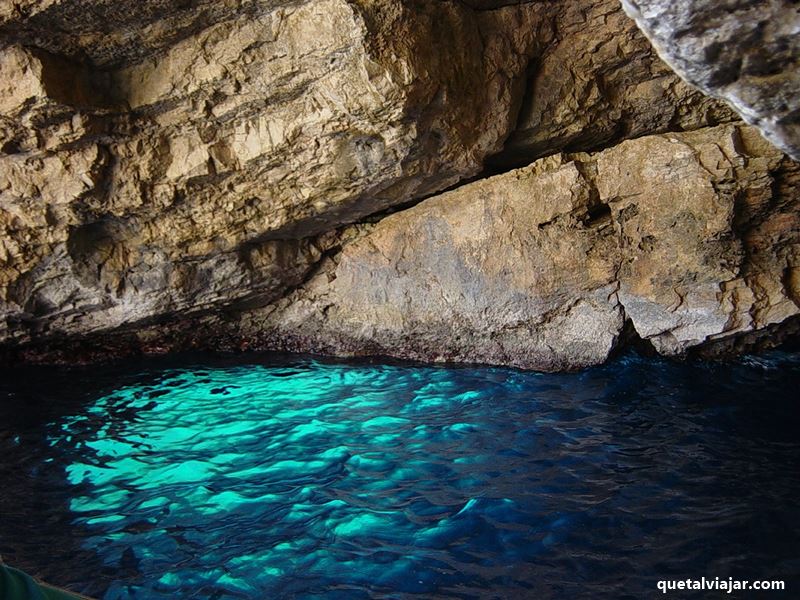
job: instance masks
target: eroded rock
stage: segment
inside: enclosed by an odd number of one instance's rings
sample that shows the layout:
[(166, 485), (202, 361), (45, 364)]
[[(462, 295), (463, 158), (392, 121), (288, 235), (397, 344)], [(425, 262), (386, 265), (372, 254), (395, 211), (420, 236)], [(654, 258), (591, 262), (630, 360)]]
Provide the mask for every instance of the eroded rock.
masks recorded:
[[(797, 312), (797, 167), (744, 127), (705, 128), (735, 118), (733, 111), (684, 83), (664, 65), (615, 0), (554, 2), (495, 0), (298, 0), (94, 2), (88, 11), (84, 0), (13, 0), (0, 6), (0, 345), (18, 348), (85, 341), (113, 349), (122, 340), (138, 348), (255, 347), (509, 364), (555, 370), (602, 362), (631, 325), (665, 355), (747, 334), (778, 330)], [(386, 214), (483, 173), (488, 156), (494, 168), (505, 168), (554, 155), (523, 169), (454, 190), (381, 220)], [(698, 133), (639, 138), (654, 132), (694, 130)]]
[(542, 29), (540, 36), (546, 43), (531, 65), (526, 94), (515, 129), (502, 152), (490, 160), (494, 167), (523, 166), (540, 157), (559, 152), (596, 150), (642, 135), (672, 131), (686, 131), (737, 120), (737, 115), (724, 102), (708, 97), (683, 81), (657, 56), (651, 44), (622, 9), (618, 0), (580, 0), (553, 4), (550, 27)]
[(728, 125), (686, 133), (643, 137), (595, 154), (562, 155), (434, 197), (411, 209), (386, 218), (344, 248), (328, 268), (274, 308), (245, 315), (240, 335), (256, 337), (267, 331), (267, 346), (349, 355), (382, 354), (422, 360), (496, 363), (550, 370), (579, 367), (604, 361), (619, 340), (626, 320), (662, 354), (673, 355), (712, 340), (765, 328), (798, 314), (797, 265), (800, 258), (799, 165), (786, 159), (750, 127)]
[(795, 0), (690, 0), (678, 2), (667, 0), (622, 0), (625, 9), (636, 21), (657, 49), (661, 57), (684, 78), (708, 94), (725, 99), (748, 122), (756, 126), (775, 144), (796, 159), (800, 159), (800, 8)]
[[(101, 70), (14, 44), (0, 49), (5, 78), (16, 83), (1, 88), (0, 223), (2, 262), (0, 266), (1, 338), (21, 342), (53, 335), (79, 335), (154, 318), (225, 306), (256, 296), (267, 303), (297, 283), (327, 247), (318, 236), (372, 213), (438, 191), (481, 171), (484, 157), (498, 150), (511, 127), (522, 76), (533, 48), (539, 6), (527, 5), (478, 14), (458, 3), (427, 2), (315, 0), (278, 6), (263, 2), (259, 13), (215, 22), (180, 39), (133, 65), (134, 52), (115, 69)], [(71, 24), (97, 33), (78, 40), (96, 60), (124, 43), (99, 34), (122, 23), (81, 20)], [(27, 23), (46, 18), (51, 25), (71, 15), (76, 3), (63, 2), (30, 13)], [(280, 257), (273, 264), (252, 268), (251, 251)], [(78, 55), (56, 39), (48, 48)], [(128, 44), (147, 44), (134, 36)], [(145, 3), (157, 13), (159, 3)]]
[(172, 0), (92, 0), (91, 4), (83, 0), (4, 0), (0, 4), (0, 36), (27, 46), (35, 46), (76, 61), (86, 61), (97, 67), (112, 68), (137, 62), (201, 31), (211, 25), (237, 17), (251, 18), (279, 6), (289, 7), (299, 4), (301, 0), (186, 0), (179, 2)]

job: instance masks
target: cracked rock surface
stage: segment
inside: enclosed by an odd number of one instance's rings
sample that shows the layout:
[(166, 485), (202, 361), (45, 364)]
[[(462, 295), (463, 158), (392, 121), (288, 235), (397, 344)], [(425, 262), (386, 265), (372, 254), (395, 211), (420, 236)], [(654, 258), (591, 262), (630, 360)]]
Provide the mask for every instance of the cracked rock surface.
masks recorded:
[(518, 170), (474, 183), (430, 199), (363, 230), (312, 279), (274, 307), (244, 315), (239, 336), (267, 335), (268, 347), (309, 348), (340, 355), (380, 354), (430, 361), (484, 362), (547, 370), (574, 368), (603, 362), (618, 343), (626, 320), (660, 353), (671, 356), (707, 342), (767, 327), (798, 314), (800, 295), (800, 170), (749, 126), (727, 125), (688, 133), (648, 136), (594, 154), (555, 155)]
[[(77, 38), (87, 55), (105, 64), (107, 54), (127, 62), (108, 70), (70, 60), (80, 51), (55, 36), (43, 51), (12, 43), (0, 49), (0, 150), (0, 339), (22, 343), (52, 335), (84, 334), (156, 317), (202, 310), (252, 299), (267, 303), (292, 285), (323, 249), (313, 238), (342, 224), (440, 190), (480, 171), (485, 155), (498, 151), (512, 124), (512, 108), (521, 92), (519, 84), (534, 44), (537, 5), (525, 5), (477, 14), (459, 3), (430, 2), (311, 0), (278, 6), (266, 1), (258, 12), (214, 23), (141, 61), (118, 37), (100, 35), (126, 22), (69, 21), (71, 27), (95, 31), (98, 35)], [(18, 38), (30, 41), (36, 23), (56, 28), (77, 4), (66, 1), (28, 13)], [(96, 10), (122, 16), (122, 9), (101, 3)], [(144, 4), (157, 14), (161, 3)]]
[(666, 65), (617, 0), (452, 0), (0, 0), (0, 354), (34, 358), (82, 344), (96, 354), (186, 348), (274, 348), (348, 355), (386, 354), (423, 360), (485, 362), (555, 370), (602, 362), (634, 330), (662, 354), (678, 354), (711, 344), (745, 344), (752, 334), (779, 340), (797, 313), (798, 166), (742, 124), (730, 106), (688, 85)]
[(709, 97), (686, 83), (658, 58), (651, 45), (632, 20), (626, 16), (618, 0), (579, 0), (559, 4), (549, 27), (542, 31), (550, 39), (531, 67), (526, 93), (515, 128), (502, 152), (491, 158), (491, 164), (502, 167), (523, 166), (540, 157), (563, 151), (582, 151), (604, 148), (624, 140), (654, 133), (691, 130), (737, 120), (737, 115), (727, 104)]
[(664, 60), (688, 81), (707, 93), (728, 101), (746, 121), (760, 128), (767, 138), (796, 159), (800, 159), (800, 5), (793, 0), (622, 0), (625, 9), (648, 36)]

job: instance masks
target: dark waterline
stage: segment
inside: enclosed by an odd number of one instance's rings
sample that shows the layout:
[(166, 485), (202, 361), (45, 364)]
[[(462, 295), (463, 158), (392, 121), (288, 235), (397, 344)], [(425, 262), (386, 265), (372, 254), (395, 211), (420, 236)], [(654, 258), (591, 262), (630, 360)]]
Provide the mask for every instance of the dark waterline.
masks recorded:
[(572, 374), (549, 375), (496, 368), (444, 368), (389, 364), (324, 362), (300, 357), (194, 358), (80, 369), (16, 369), (3, 372), (0, 387), (0, 553), (6, 561), (53, 582), (101, 598), (639, 598), (659, 596), (657, 580), (699, 578), (785, 580), (787, 591), (755, 594), (672, 593), (669, 597), (800, 598), (800, 410), (800, 355), (778, 352), (725, 364), (669, 362), (627, 355), (606, 366)]

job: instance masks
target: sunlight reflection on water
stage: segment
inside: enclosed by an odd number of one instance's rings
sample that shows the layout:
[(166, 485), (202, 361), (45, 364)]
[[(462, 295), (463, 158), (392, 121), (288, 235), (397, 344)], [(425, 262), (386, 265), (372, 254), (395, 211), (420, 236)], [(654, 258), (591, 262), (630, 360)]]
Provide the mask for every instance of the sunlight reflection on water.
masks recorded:
[(391, 365), (329, 364), (299, 359), (288, 365), (187, 366), (151, 373), (100, 397), (80, 412), (49, 424), (46, 451), (64, 461), (72, 523), (83, 535), (83, 548), (96, 554), (111, 576), (103, 598), (454, 597), (558, 596), (592, 588), (594, 597), (638, 597), (655, 584), (657, 572), (726, 576), (732, 567), (785, 571), (795, 558), (758, 542), (751, 525), (768, 513), (772, 534), (788, 545), (800, 540), (799, 519), (791, 505), (800, 491), (797, 473), (785, 469), (800, 456), (798, 441), (788, 428), (786, 405), (798, 380), (796, 359), (782, 354), (769, 397), (752, 398), (763, 391), (765, 365), (742, 362), (734, 366), (689, 366), (632, 357), (577, 374), (550, 375), (489, 368), (454, 369)]

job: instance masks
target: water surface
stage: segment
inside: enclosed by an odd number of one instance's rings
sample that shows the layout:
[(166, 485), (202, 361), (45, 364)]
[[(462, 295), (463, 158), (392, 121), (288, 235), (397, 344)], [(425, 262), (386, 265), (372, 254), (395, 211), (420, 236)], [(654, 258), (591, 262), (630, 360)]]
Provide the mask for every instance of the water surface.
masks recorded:
[(448, 368), (390, 364), (323, 362), (301, 357), (195, 358), (88, 369), (25, 369), (5, 372), (0, 389), (0, 457), (4, 489), (0, 502), (0, 552), (7, 561), (56, 583), (103, 598), (653, 598), (658, 580), (696, 577), (785, 580), (788, 590), (767, 597), (800, 597), (800, 446), (797, 401), (800, 384), (800, 356), (775, 353), (724, 364), (682, 364), (631, 356), (576, 374), (549, 375), (496, 368)]

